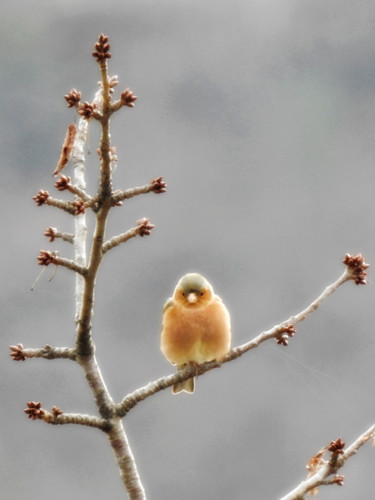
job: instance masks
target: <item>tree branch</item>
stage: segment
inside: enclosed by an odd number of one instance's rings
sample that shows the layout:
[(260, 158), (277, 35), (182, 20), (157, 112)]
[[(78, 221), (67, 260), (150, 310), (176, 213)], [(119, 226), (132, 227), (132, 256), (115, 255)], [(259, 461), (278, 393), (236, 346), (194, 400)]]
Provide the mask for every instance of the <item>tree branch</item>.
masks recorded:
[(299, 313), (290, 317), (290, 318), (267, 331), (263, 332), (250, 341), (240, 346), (235, 347), (230, 350), (222, 362), (213, 361), (194, 366), (190, 366), (172, 375), (162, 377), (127, 395), (116, 407), (116, 412), (119, 417), (123, 417), (135, 406), (140, 402), (158, 392), (174, 385), (182, 382), (192, 377), (201, 375), (213, 369), (218, 368), (223, 364), (232, 361), (258, 346), (265, 341), (270, 339), (275, 338), (279, 344), (288, 345), (288, 338), (294, 335), (295, 331), (295, 325), (305, 319), (310, 314), (317, 309), (322, 302), (339, 288), (344, 283), (350, 280), (356, 280), (360, 271), (362, 274), (362, 279), (365, 283), (366, 271), (368, 265), (364, 261), (363, 257), (359, 254), (356, 258), (356, 266), (350, 265), (346, 262), (347, 256), (345, 257), (344, 262), (347, 266), (343, 274), (334, 282), (325, 288), (323, 292), (307, 307)]
[(74, 235), (70, 233), (61, 232), (57, 230), (57, 229), (53, 227), (50, 227), (45, 230), (44, 235), (44, 236), (48, 237), (50, 242), (53, 242), (56, 238), (60, 238), (64, 241), (66, 241), (72, 244), (74, 243)]
[(79, 265), (75, 261), (57, 256), (57, 252), (54, 252), (41, 250), (39, 255), (37, 258), (39, 262), (39, 265), (47, 266), (51, 264), (59, 265), (78, 273), (83, 276), (87, 275), (88, 269)]
[(97, 428), (104, 431), (108, 431), (109, 425), (108, 421), (105, 419), (90, 415), (73, 413), (63, 413), (61, 409), (55, 406), (53, 406), (50, 412), (42, 408), (41, 402), (31, 402), (33, 401), (27, 403), (27, 407), (24, 411), (30, 419), (34, 420), (38, 419), (50, 424), (57, 425), (74, 424)]
[[(354, 441), (346, 450), (341, 449), (346, 445), (340, 439), (333, 441), (327, 446), (323, 448), (309, 462), (306, 468), (310, 471), (307, 479), (303, 481), (294, 489), (280, 500), (303, 500), (305, 494), (309, 492), (316, 495), (318, 492), (317, 488), (322, 485), (337, 484), (342, 485), (344, 480), (344, 476), (338, 476), (337, 472), (345, 463), (353, 455), (369, 440), (375, 436), (375, 423)], [(328, 451), (332, 452), (329, 460), (324, 460), (324, 454)]]
[[(89, 195), (86, 192), (80, 183), (81, 185), (72, 184), (70, 176), (60, 175), (60, 176), (55, 183), (56, 190), (62, 191), (67, 190), (73, 194), (79, 199), (85, 202), (85, 206), (92, 206), (96, 201)], [(86, 140), (86, 137), (82, 137), (82, 133), (77, 136), (76, 140)], [(78, 163), (82, 161), (80, 157), (77, 162), (77, 156), (73, 156), (74, 163)], [(81, 119), (87, 127), (87, 120)], [(76, 146), (74, 146), (73, 149), (74, 154), (76, 155)], [(77, 170), (75, 170), (75, 175), (77, 178)], [(81, 127), (81, 123), (79, 126)]]
[(36, 195), (31, 198), (36, 202), (39, 207), (44, 204), (56, 207), (67, 212), (72, 215), (75, 215), (76, 209), (72, 202), (56, 199), (50, 196), (48, 191), (40, 190)]
[(10, 354), (14, 361), (23, 361), (27, 358), (42, 358), (51, 360), (61, 358), (75, 360), (75, 351), (73, 348), (63, 347), (54, 347), (47, 344), (41, 348), (24, 348), (22, 343), (15, 346), (10, 346), (11, 353)]
[(155, 226), (151, 224), (148, 219), (144, 218), (137, 221), (137, 227), (134, 227), (123, 233), (112, 238), (104, 243), (102, 250), (103, 255), (109, 250), (120, 244), (125, 242), (134, 237), (138, 236), (138, 235), (142, 237), (151, 233), (151, 231)]
[(124, 191), (116, 191), (112, 197), (113, 205), (116, 205), (123, 200), (128, 199), (141, 194), (146, 194), (150, 192), (155, 192), (153, 193), (160, 194), (166, 192), (167, 184), (162, 180), (162, 176), (152, 180), (151, 183), (140, 187), (131, 188)]

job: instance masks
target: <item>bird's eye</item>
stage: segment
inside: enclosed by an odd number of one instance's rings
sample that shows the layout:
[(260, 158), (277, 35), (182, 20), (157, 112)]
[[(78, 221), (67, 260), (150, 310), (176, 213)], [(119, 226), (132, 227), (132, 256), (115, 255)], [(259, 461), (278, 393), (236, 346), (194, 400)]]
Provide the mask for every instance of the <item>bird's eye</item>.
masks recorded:
[(200, 295), (203, 296), (204, 294), (203, 290), (202, 292), (201, 290)]

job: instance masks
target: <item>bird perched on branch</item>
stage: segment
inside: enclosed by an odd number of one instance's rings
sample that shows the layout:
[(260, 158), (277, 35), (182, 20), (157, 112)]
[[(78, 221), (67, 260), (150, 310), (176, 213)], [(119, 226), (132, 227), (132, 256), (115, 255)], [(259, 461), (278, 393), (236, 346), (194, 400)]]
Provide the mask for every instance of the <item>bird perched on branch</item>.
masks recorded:
[[(221, 361), (230, 349), (231, 335), (230, 317), (227, 309), (220, 298), (214, 294), (212, 286), (204, 277), (197, 273), (190, 273), (183, 276), (179, 281), (174, 291), (173, 297), (169, 298), (164, 306), (161, 339), (161, 350), (168, 361), (178, 366), (179, 371), (190, 365), (194, 365), (214, 360)], [(190, 393), (194, 393), (194, 377), (183, 382), (175, 384), (172, 390), (174, 394), (184, 391)]]

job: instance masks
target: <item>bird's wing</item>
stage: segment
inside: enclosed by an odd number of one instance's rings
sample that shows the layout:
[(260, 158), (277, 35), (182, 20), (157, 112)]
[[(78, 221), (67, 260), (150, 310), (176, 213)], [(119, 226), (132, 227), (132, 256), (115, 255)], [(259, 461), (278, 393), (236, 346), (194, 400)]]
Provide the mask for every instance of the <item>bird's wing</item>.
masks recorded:
[(214, 295), (214, 301), (221, 303), (223, 302), (221, 298), (217, 295)]
[(174, 306), (174, 301), (172, 297), (168, 299), (165, 304), (163, 308), (163, 312), (164, 312), (168, 309)]

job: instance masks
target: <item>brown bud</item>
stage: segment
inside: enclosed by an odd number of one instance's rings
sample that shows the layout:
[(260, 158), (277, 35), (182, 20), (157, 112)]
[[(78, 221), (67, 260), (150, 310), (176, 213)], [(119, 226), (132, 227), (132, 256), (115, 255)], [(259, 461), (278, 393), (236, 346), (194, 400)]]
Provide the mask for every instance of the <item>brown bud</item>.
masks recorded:
[(158, 177), (158, 178), (152, 180), (151, 185), (152, 183), (153, 188), (153, 192), (158, 194), (166, 192), (167, 188), (167, 186), (166, 182), (162, 181), (162, 177)]
[(366, 269), (371, 266), (364, 262), (364, 258), (361, 253), (355, 256), (349, 255), (351, 254), (346, 254), (343, 262), (347, 267), (352, 276), (351, 276), (357, 285), (360, 284), (366, 284), (367, 282), (366, 278), (367, 274)]
[(91, 53), (96, 59), (99, 62), (107, 58), (111, 58), (111, 53), (109, 52), (110, 46), (108, 42), (108, 36), (103, 35), (105, 34), (100, 34), (97, 42), (95, 45), (95, 51)]
[(62, 191), (66, 190), (68, 186), (68, 185), (71, 181), (71, 179), (69, 176), (61, 175), (59, 179), (55, 182), (55, 186), (57, 190)]
[(81, 92), (80, 92), (73, 88), (68, 94), (64, 96), (65, 100), (67, 101), (68, 105), (69, 108), (73, 107), (77, 107), (79, 102), (81, 98)]
[(345, 442), (342, 441), (341, 438), (339, 438), (335, 441), (331, 441), (327, 449), (332, 453), (335, 454), (343, 454), (344, 452), (343, 450), (345, 446)]
[(128, 107), (134, 107), (134, 102), (137, 100), (137, 96), (134, 96), (132, 91), (128, 88), (120, 94), (120, 99), (123, 105), (124, 105)]
[(11, 346), (9, 347), (12, 352), (10, 354), (14, 361), (22, 361), (26, 360), (26, 358), (23, 352), (23, 346), (22, 344), (18, 344), (15, 346)]
[(91, 104), (87, 102), (85, 102), (81, 104), (78, 109), (78, 113), (86, 119), (88, 120), (88, 119), (92, 118), (96, 106), (95, 104)]
[(46, 191), (40, 190), (37, 195), (33, 196), (32, 198), (37, 204), (39, 206), (43, 205), (46, 201), (49, 196), (49, 195), (48, 191)]
[(57, 230), (55, 229), (57, 228), (50, 227), (46, 229), (43, 234), (44, 234), (44, 236), (48, 237), (50, 242), (53, 242), (55, 239)]
[(29, 416), (27, 417), (33, 419), (31, 420), (42, 419), (45, 413), (45, 412), (41, 407), (41, 403), (39, 402), (27, 402), (27, 408), (23, 411)]
[(293, 337), (296, 331), (295, 329), (295, 325), (291, 324), (283, 327), (280, 329), (275, 337), (278, 344), (281, 345), (287, 346), (288, 344), (288, 337)]
[(149, 219), (145, 218), (143, 218), (137, 221), (139, 235), (142, 237), (146, 235), (150, 235), (151, 234), (151, 230), (155, 227), (154, 225), (150, 223)]
[(85, 212), (85, 205), (83, 201), (81, 200), (77, 200), (72, 203), (75, 208), (75, 210), (74, 215), (78, 215), (86, 213)]
[(49, 251), (45, 251), (41, 250), (39, 256), (37, 257), (38, 263), (39, 265), (43, 265), (47, 266), (52, 263), (56, 263), (56, 261), (55, 257), (53, 253)]
[(55, 406), (52, 406), (51, 411), (54, 416), (58, 416), (62, 414), (63, 413), (61, 409)]
[(340, 485), (338, 486), (343, 486), (344, 484), (344, 482), (345, 476), (341, 475), (336, 475), (334, 479), (335, 480), (335, 484)]

